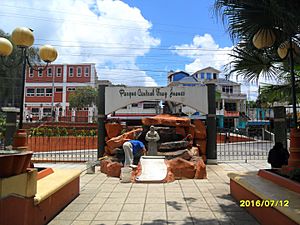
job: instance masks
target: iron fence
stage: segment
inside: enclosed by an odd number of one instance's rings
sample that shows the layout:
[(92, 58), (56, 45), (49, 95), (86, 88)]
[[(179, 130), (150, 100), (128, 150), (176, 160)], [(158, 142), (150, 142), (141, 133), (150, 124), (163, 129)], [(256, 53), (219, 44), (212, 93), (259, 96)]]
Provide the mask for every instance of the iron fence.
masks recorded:
[(258, 160), (267, 159), (268, 154), (269, 150), (273, 147), (274, 143), (274, 134), (269, 131), (265, 128), (237, 129), (229, 129), (219, 128), (217, 132), (217, 155), (218, 161), (246, 160)]
[(93, 161), (97, 159), (97, 136), (76, 137), (76, 136), (51, 137), (43, 136), (34, 136), (32, 137), (28, 137), (28, 143), (29, 149), (33, 151), (34, 153), (32, 157), (32, 161), (57, 162), (80, 162)]

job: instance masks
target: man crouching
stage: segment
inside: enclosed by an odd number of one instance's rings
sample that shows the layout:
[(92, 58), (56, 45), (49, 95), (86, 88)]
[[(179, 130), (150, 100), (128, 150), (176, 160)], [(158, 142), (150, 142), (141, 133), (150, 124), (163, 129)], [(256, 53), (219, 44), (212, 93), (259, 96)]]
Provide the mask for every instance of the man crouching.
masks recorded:
[(137, 165), (134, 165), (133, 162), (134, 156), (138, 155), (142, 155), (146, 154), (147, 151), (144, 145), (141, 141), (135, 140), (128, 140), (130, 141), (126, 141), (123, 145), (123, 149), (125, 154), (125, 161), (124, 165), (125, 167), (128, 166), (132, 168), (137, 168)]

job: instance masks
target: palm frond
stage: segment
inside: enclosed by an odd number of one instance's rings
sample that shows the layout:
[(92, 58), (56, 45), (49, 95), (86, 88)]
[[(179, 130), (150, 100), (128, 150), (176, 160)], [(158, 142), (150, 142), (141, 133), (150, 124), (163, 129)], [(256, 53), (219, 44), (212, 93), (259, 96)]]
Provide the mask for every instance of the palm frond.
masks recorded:
[(241, 76), (248, 82), (257, 82), (262, 75), (265, 79), (276, 79), (282, 72), (282, 66), (280, 61), (274, 63), (274, 59), (269, 56), (265, 53), (259, 50), (252, 48), (252, 49), (243, 45), (239, 45), (233, 49), (233, 53), (229, 55), (234, 59), (226, 66), (226, 70), (230, 76), (234, 75), (238, 77)]
[(278, 43), (280, 43), (288, 37), (293, 36), (299, 32), (300, 17), (299, 13), (300, 7), (300, 1), (296, 0), (288, 0), (290, 1), (282, 0), (216, 0), (214, 6), (215, 12), (222, 20), (224, 24), (228, 25), (227, 29), (232, 40), (242, 40), (252, 38), (255, 33), (261, 28), (270, 28), (277, 32)]

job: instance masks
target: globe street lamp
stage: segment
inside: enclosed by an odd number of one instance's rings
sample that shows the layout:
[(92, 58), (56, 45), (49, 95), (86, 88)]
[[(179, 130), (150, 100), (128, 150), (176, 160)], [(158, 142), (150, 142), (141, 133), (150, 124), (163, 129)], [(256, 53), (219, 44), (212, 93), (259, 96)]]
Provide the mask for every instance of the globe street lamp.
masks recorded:
[[(300, 52), (300, 48), (293, 42), (293, 38), (289, 36), (289, 39), (278, 46), (277, 52), (278, 56), (282, 59), (289, 57), (289, 62), (291, 78), (292, 95), (293, 117), (293, 127), (297, 128), (297, 114), (296, 103), (297, 105), (296, 96), (295, 80), (294, 63), (294, 54), (298, 54), (298, 56)], [(264, 28), (262, 28), (258, 30), (258, 31), (253, 37), (252, 41), (254, 46), (259, 49), (267, 48), (272, 47), (276, 40), (276, 35), (272, 29)]]
[[(22, 88), (20, 104), (20, 114), (19, 129), (21, 129), (23, 125), (24, 98), (25, 92), (26, 65), (28, 64), (29, 67), (34, 70), (37, 71), (45, 70), (47, 68), (48, 64), (52, 62), (56, 59), (58, 54), (55, 48), (50, 45), (45, 45), (40, 48), (38, 53), (40, 57), (47, 64), (43, 68), (35, 69), (30, 62), (27, 51), (29, 47), (33, 45), (34, 41), (34, 37), (33, 32), (31, 29), (24, 27), (18, 27), (12, 32), (11, 39), (14, 44), (21, 49), (22, 53), (21, 57), (22, 67)], [(0, 56), (2, 60), (7, 57), (12, 53), (13, 47), (10, 41), (5, 38), (0, 37)], [(51, 94), (54, 95), (54, 93)]]

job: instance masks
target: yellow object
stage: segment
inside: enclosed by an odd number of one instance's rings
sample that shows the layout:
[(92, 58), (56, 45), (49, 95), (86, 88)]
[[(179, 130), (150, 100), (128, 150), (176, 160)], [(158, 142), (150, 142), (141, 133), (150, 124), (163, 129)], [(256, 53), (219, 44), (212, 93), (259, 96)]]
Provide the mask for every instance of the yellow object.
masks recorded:
[(54, 193), (56, 192), (69, 183), (80, 176), (81, 171), (79, 170), (63, 170), (53, 169), (54, 171), (55, 172), (37, 181), (37, 192), (34, 198), (34, 204), (36, 205), (46, 199)]
[(0, 37), (0, 56), (9, 56), (11, 53), (13, 49), (13, 47), (10, 41), (5, 38)]
[[(286, 42), (283, 43), (278, 47), (277, 52), (280, 58), (283, 59), (287, 57), (288, 52), (290, 48), (290, 43), (286, 41)], [(293, 42), (292, 45), (293, 53), (295, 57), (295, 54), (298, 55), (300, 54), (300, 49), (298, 45)]]
[(36, 169), (32, 169), (24, 173), (6, 178), (0, 178), (0, 198), (6, 197), (7, 196), (13, 194), (19, 195), (25, 197), (34, 197), (37, 191), (37, 171)]
[(288, 50), (288, 49), (285, 43), (282, 44), (278, 47), (277, 52), (280, 58), (283, 59), (287, 56)]
[(258, 31), (254, 36), (252, 41), (254, 46), (259, 49), (270, 47), (275, 43), (276, 37), (275, 33), (270, 29), (269, 29), (262, 28), (258, 30)]
[(58, 55), (57, 51), (53, 46), (49, 45), (46, 45), (42, 46), (39, 50), (39, 55), (42, 60), (49, 63), (50, 62), (51, 62), (55, 61)]
[(29, 28), (23, 27), (17, 27), (12, 33), (12, 42), (16, 45), (20, 47), (29, 47), (33, 45), (34, 41), (34, 37), (33, 33)]

